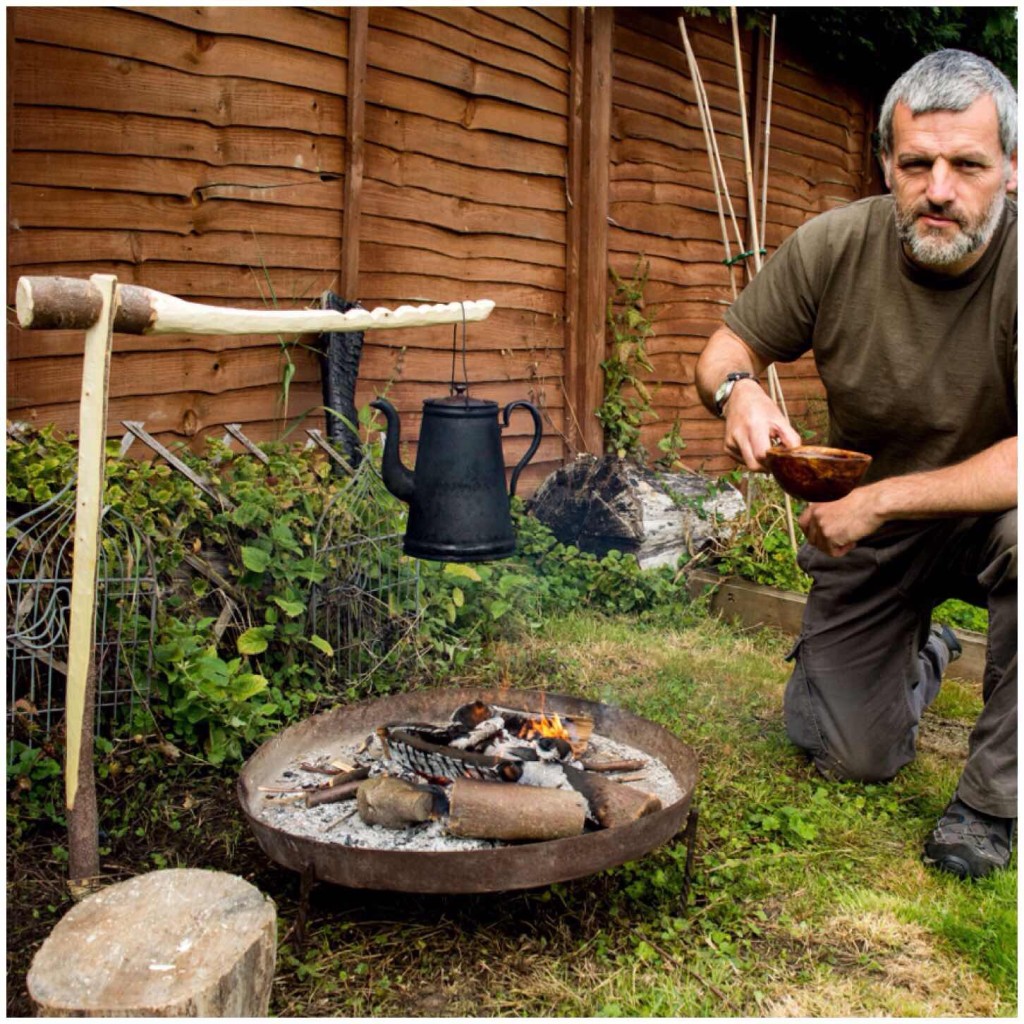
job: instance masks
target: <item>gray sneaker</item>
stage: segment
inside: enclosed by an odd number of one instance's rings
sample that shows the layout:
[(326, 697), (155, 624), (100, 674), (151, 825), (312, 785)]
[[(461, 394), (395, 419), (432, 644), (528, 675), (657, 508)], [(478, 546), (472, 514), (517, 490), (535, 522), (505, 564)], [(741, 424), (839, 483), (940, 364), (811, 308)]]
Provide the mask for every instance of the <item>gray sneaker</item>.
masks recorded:
[(943, 642), (949, 652), (949, 664), (954, 662), (962, 655), (962, 646), (952, 629), (944, 623), (932, 625), (930, 632)]
[(1009, 864), (1016, 819), (995, 817), (973, 809), (954, 796), (925, 846), (924, 862), (963, 878), (980, 878)]

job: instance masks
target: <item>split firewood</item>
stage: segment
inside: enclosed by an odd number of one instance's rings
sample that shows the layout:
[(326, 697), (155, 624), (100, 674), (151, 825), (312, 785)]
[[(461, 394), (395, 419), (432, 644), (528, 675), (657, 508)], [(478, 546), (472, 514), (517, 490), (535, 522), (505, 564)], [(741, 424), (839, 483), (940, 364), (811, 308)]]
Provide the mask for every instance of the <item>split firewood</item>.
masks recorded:
[(306, 807), (312, 807), (339, 802), (355, 798), (359, 787), (364, 781), (363, 777), (334, 785), (325, 786), (307, 792), (305, 796)]
[(658, 811), (663, 806), (657, 796), (613, 780), (602, 774), (583, 771), (566, 765), (563, 770), (566, 778), (574, 788), (586, 798), (592, 815), (602, 827), (611, 828), (634, 822), (648, 814)]
[(379, 776), (360, 783), (356, 795), (359, 816), (367, 824), (396, 829), (404, 828), (412, 823), (424, 822), (439, 816), (443, 808), (443, 802), (436, 789), (428, 786), (420, 786), (391, 776)]
[(455, 780), (451, 792), (447, 831), (453, 835), (467, 838), (498, 839), (510, 841), (534, 841), (558, 839), (581, 834), (584, 830), (587, 808), (586, 801), (578, 792), (476, 780), (462, 777)]
[(341, 771), (333, 775), (325, 784), (325, 788), (334, 788), (354, 781), (358, 782), (368, 777), (370, 768), (369, 764), (345, 771)]
[(636, 771), (647, 766), (645, 761), (640, 759), (621, 759), (623, 760), (591, 761), (583, 761), (583, 767), (587, 770), (593, 772), (607, 773)]

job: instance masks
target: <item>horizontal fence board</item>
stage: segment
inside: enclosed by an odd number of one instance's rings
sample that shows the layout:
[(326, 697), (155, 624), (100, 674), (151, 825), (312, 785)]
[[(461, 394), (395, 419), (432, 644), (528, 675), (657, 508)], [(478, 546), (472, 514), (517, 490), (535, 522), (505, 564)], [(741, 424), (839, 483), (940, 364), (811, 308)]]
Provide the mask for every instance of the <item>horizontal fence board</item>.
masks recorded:
[[(428, 156), (400, 151), (369, 143), (365, 146), (365, 177), (398, 189), (418, 189), (413, 198), (420, 197), (424, 204), (430, 201), (430, 195), (450, 196), (455, 186), (458, 190), (458, 200), (507, 207), (520, 207), (524, 212), (545, 211), (564, 213), (566, 206), (564, 183), (560, 179), (493, 170), (482, 173), (468, 173), (460, 164)], [(506, 211), (490, 213), (496, 219), (506, 217)]]
[(564, 116), (526, 108), (505, 97), (469, 96), (455, 90), (424, 81), (411, 82), (408, 77), (377, 68), (371, 68), (367, 78), (367, 100), (382, 109), (410, 114), (418, 114), (474, 131), (490, 131), (558, 145), (567, 145), (568, 133)]
[(77, 159), (77, 154), (98, 154), (122, 157), (144, 157), (195, 161), (210, 167), (252, 166), (297, 169), (339, 175), (343, 172), (343, 142), (340, 136), (315, 134), (284, 129), (246, 126), (212, 126), (187, 119), (50, 107), (23, 107), (12, 125), (12, 144), (15, 151), (52, 151), (59, 139), (60, 151), (69, 160)]
[(24, 230), (13, 232), (9, 238), (8, 257), (10, 267), (35, 264), (81, 263), (99, 261), (109, 263), (190, 262), (275, 268), (336, 267), (340, 265), (340, 241), (336, 238), (313, 238), (285, 235), (264, 235), (253, 232), (214, 232), (182, 238), (169, 233), (152, 231), (147, 232), (60, 229), (46, 231)]
[(367, 102), (381, 108), (426, 116), (475, 131), (489, 131), (518, 136), (529, 140), (565, 146), (568, 139), (566, 119), (561, 115), (525, 108), (508, 99), (470, 96), (424, 81), (412, 81), (406, 76), (373, 67), (368, 73), (366, 92)]
[(316, 9), (280, 6), (236, 6), (219, 5), (199, 8), (168, 7), (127, 8), (137, 13), (205, 34), (238, 36), (312, 51), (336, 58), (346, 58), (348, 51), (348, 29), (347, 10), (344, 18), (333, 15), (325, 8)]
[(525, 53), (468, 35), (410, 8), (379, 7), (371, 9), (367, 56), (369, 65), (403, 72), (476, 96), (505, 97), (512, 94), (525, 106), (556, 113), (565, 111), (568, 73)]
[[(326, 55), (307, 48), (299, 49), (276, 40), (269, 44), (251, 38), (198, 33), (163, 20), (116, 7), (77, 7), (66, 9), (27, 6), (13, 8), (13, 38), (63, 47), (69, 50), (91, 51), (120, 61), (123, 72), (125, 63), (150, 64), (202, 77), (257, 78), (265, 82), (345, 95), (346, 85), (345, 66), (341, 58), (347, 47), (347, 38), (339, 37), (337, 54)], [(275, 8), (267, 8), (263, 16), (273, 22)]]
[(344, 122), (344, 97), (321, 89), (302, 89), (246, 78), (206, 78), (148, 64), (117, 61), (103, 55), (54, 46), (26, 43), (19, 45), (17, 58), (9, 77), (9, 101), (15, 105), (15, 118), (18, 105), (49, 105), (84, 110), (94, 109), (175, 117), (187, 111), (196, 121), (216, 126), (235, 125), (282, 128), (313, 133), (341, 135)]
[[(550, 82), (556, 88), (565, 89), (566, 53), (568, 46), (568, 36), (563, 31), (557, 41), (549, 41), (546, 37), (519, 25), (513, 17), (504, 17), (498, 8), (452, 6), (420, 8), (423, 12), (445, 24), (491, 44), (500, 39), (503, 47), (524, 54), (530, 61), (530, 67), (537, 61), (542, 61), (555, 70), (562, 73), (562, 77), (552, 80), (535, 74), (538, 81)], [(529, 13), (525, 8), (510, 8), (512, 12)]]
[(463, 280), (470, 286), (492, 282), (497, 284), (512, 279), (518, 284), (564, 294), (565, 276), (563, 267), (547, 265), (538, 261), (514, 263), (512, 257), (504, 259), (460, 252), (459, 237), (454, 237), (444, 250), (415, 249), (402, 245), (390, 245), (373, 242), (363, 242), (361, 246), (361, 269), (368, 273), (417, 274)]
[(563, 147), (528, 140), (492, 131), (474, 131), (425, 116), (380, 108), (369, 104), (366, 110), (366, 136), (368, 141), (396, 150), (413, 152), (441, 159), (450, 159), (453, 153), (458, 153), (459, 163), (468, 168), (514, 171), (532, 175), (564, 176), (566, 167)]
[(285, 205), (330, 205), (340, 208), (341, 200), (336, 176), (299, 168), (245, 167), (210, 168), (198, 161), (149, 158), (122, 159), (114, 155), (90, 153), (69, 155), (58, 151), (14, 153), (8, 167), (8, 178), (13, 184), (89, 188), (101, 183), (104, 189), (139, 194), (168, 195), (193, 201), (227, 198), (279, 203)]
[[(118, 228), (141, 231), (162, 231), (184, 236), (219, 230), (341, 238), (340, 196), (334, 201), (305, 208), (279, 205), (268, 201), (249, 201), (224, 198), (204, 202), (198, 194), (191, 198), (108, 192), (102, 189), (59, 188), (47, 186), (23, 186), (11, 183), (8, 188), (9, 214), (13, 228)], [(335, 181), (334, 188), (340, 194), (341, 184)]]
[(565, 243), (566, 238), (566, 217), (559, 212), (545, 209), (511, 208), (490, 203), (469, 201), (458, 196), (440, 194), (408, 185), (402, 187), (379, 181), (365, 183), (362, 199), (363, 214), (427, 223), (456, 232), (467, 233), (493, 233), (498, 226), (508, 235)]
[[(380, 245), (403, 246), (412, 251), (423, 250), (449, 255), (461, 259), (506, 259), (512, 263), (530, 263), (549, 268), (562, 268), (565, 262), (565, 246), (561, 243), (514, 236), (497, 231), (504, 225), (495, 222), (493, 233), (455, 233), (446, 231), (425, 223), (379, 217), (367, 217), (365, 223), (367, 242)], [(517, 277), (519, 268), (511, 268)]]

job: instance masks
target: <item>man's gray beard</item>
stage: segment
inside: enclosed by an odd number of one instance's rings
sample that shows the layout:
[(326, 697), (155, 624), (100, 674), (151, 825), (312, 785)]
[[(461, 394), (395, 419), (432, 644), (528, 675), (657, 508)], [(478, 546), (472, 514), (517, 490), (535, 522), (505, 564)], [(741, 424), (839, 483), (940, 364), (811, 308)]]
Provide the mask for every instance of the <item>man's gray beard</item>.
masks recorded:
[(957, 263), (986, 245), (993, 235), (1005, 207), (1005, 193), (1001, 189), (994, 197), (980, 224), (972, 228), (961, 225), (956, 235), (950, 239), (945, 239), (938, 233), (919, 234), (915, 229), (918, 214), (902, 210), (897, 203), (895, 210), (896, 227), (900, 239), (906, 246), (915, 262), (925, 267), (942, 267)]

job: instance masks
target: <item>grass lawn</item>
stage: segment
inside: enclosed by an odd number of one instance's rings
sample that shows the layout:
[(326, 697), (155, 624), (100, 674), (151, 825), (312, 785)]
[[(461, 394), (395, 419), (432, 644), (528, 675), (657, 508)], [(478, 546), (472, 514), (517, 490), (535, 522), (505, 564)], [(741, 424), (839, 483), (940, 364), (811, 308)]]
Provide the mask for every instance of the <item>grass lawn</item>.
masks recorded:
[[(489, 683), (506, 676), (512, 684), (614, 703), (668, 727), (697, 750), (701, 766), (694, 806), (699, 812), (697, 860), (688, 894), (684, 885), (685, 846), (678, 840), (631, 865), (538, 891), (478, 896), (421, 896), (314, 888), (306, 946), (294, 942), (299, 887), (294, 876), (268, 862), (248, 832), (232, 793), (236, 770), (161, 763), (118, 747), (108, 759), (123, 766), (103, 779), (104, 868), (113, 879), (162, 866), (214, 867), (247, 877), (278, 903), (280, 947), (271, 1013), (282, 1016), (1016, 1016), (1016, 867), (978, 883), (964, 883), (922, 866), (921, 846), (954, 788), (980, 698), (977, 687), (950, 680), (922, 725), (918, 760), (887, 786), (823, 782), (785, 737), (780, 714), (788, 640), (771, 633), (748, 634), (704, 618), (680, 624), (582, 614), (548, 622), (537, 635), (499, 645), (459, 681)], [(32, 954), (69, 905), (63, 887), (62, 830), (29, 829), (8, 843), (8, 1014), (28, 1014), (23, 980)]]

